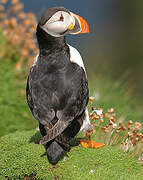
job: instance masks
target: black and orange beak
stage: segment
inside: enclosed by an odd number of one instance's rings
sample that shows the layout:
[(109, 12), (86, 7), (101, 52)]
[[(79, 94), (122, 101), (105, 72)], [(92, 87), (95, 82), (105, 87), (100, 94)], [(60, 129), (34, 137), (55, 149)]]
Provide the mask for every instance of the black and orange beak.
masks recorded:
[(69, 26), (68, 30), (69, 28), (70, 34), (78, 34), (85, 33), (89, 33), (89, 27), (86, 21), (80, 16), (73, 13), (71, 13), (71, 15), (73, 18), (73, 23)]

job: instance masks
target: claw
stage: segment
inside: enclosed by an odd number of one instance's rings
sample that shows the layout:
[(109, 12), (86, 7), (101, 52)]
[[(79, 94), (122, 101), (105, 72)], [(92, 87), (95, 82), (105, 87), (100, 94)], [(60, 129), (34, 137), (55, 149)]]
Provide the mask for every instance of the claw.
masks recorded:
[(99, 148), (105, 145), (104, 143), (99, 143), (91, 140), (91, 136), (93, 133), (93, 129), (90, 131), (86, 132), (87, 141), (86, 139), (84, 139), (80, 140), (80, 142), (83, 148), (84, 147), (87, 148), (85, 147), (90, 148)]
[(80, 142), (83, 148), (84, 147), (87, 148), (85, 147), (90, 148), (99, 148), (105, 145), (106, 144), (102, 143), (95, 142), (91, 140), (90, 141), (84, 140), (80, 140)]

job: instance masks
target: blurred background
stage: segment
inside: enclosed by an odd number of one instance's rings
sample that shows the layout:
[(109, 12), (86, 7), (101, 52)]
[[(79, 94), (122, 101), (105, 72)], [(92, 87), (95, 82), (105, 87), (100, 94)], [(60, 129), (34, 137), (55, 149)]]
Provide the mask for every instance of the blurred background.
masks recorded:
[(115, 78), (119, 78), (127, 73), (132, 80), (132, 85), (136, 90), (142, 94), (143, 88), (143, 73), (142, 69), (143, 65), (143, 24), (142, 20), (143, 16), (143, 2), (141, 1), (125, 0), (127, 1), (119, 0), (100, 0), (80, 1), (75, 0), (71, 1), (60, 0), (44, 0), (38, 1), (30, 0), (32, 1), (21, 0), (24, 4), (24, 8), (26, 12), (30, 11), (34, 12), (38, 20), (43, 11), (50, 7), (57, 6), (63, 6), (72, 11), (80, 15), (86, 19), (89, 24), (90, 28), (90, 34), (78, 36), (69, 36), (68, 42), (74, 46), (79, 50), (83, 57), (85, 62), (88, 66), (87, 70), (90, 72), (100, 73), (104, 75), (109, 74)]
[(31, 1), (23, 0), (0, 0), (0, 54), (0, 81), (1, 85), (0, 90), (1, 94), (0, 101), (0, 114), (2, 114), (0, 121), (0, 135), (17, 130), (29, 129), (37, 126), (26, 104), (25, 97), (25, 89), (28, 72), (33, 62), (34, 57), (38, 51), (35, 38), (35, 32), (36, 24), (43, 12), (50, 7), (57, 6), (63, 6), (86, 19), (90, 27), (90, 34), (75, 36), (68, 36), (67, 41), (69, 44), (77, 48), (82, 56), (85, 63), (88, 75), (91, 96), (95, 96), (96, 106), (106, 108), (114, 106), (117, 110), (119, 117), (123, 114), (129, 119), (133, 119), (141, 121), (143, 116), (142, 111), (143, 106), (142, 105), (143, 97), (142, 93), (143, 89), (143, 69), (142, 71), (143, 63), (143, 20), (143, 1), (123, 0), (100, 0), (80, 1), (74, 0), (70, 1), (62, 0), (29, 0)]

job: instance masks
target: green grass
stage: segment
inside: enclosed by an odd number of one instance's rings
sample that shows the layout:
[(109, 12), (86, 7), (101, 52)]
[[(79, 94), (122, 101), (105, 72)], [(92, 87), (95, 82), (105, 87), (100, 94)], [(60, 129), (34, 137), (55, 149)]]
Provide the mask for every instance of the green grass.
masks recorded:
[(39, 132), (32, 130), (30, 131), (26, 131), (18, 132), (1, 137), (0, 142), (0, 179), (10, 179), (8, 180), (17, 179), (22, 179), (27, 176), (33, 176), (37, 179), (54, 180), (54, 179), (65, 180), (69, 179), (73, 180), (82, 180), (80, 179), (89, 180), (95, 179), (100, 180), (109, 180), (113, 179), (122, 180), (134, 179), (138, 180), (143, 179), (142, 170), (142, 165), (138, 164), (136, 159), (129, 158), (129, 155), (120, 150), (115, 147), (106, 146), (102, 148), (98, 149), (91, 149), (83, 148), (79, 145), (80, 146), (74, 146), (64, 159), (60, 161), (55, 169), (49, 164), (46, 156), (44, 147), (41, 145), (33, 143), (38, 142), (41, 136), (40, 136)]

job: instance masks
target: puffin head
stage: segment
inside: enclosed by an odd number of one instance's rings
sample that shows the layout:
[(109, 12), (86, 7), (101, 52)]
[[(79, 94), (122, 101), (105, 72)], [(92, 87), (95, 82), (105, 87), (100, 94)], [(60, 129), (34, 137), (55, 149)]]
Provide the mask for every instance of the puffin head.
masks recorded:
[(45, 32), (54, 37), (59, 37), (64, 36), (67, 34), (75, 34), (88, 33), (89, 31), (89, 27), (86, 21), (81, 17), (80, 16), (73, 13), (66, 9), (67, 8), (61, 7), (53, 7), (51, 8), (50, 8), (46, 11), (43, 14), (40, 20), (38, 25), (42, 28)]

